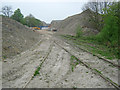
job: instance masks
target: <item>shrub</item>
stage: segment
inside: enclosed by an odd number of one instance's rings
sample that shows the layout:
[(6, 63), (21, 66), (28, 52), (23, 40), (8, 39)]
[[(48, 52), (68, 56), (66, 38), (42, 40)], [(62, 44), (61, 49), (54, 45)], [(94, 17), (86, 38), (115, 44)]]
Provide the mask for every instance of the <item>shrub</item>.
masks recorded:
[(78, 38), (82, 36), (82, 29), (79, 25), (76, 30), (76, 37)]
[(103, 15), (104, 21), (104, 26), (100, 33), (96, 36), (97, 40), (103, 43), (106, 43), (106, 45), (114, 47), (118, 45), (118, 35), (119, 27), (118, 22), (120, 19), (118, 16), (118, 6), (116, 2), (115, 4), (111, 5), (108, 9), (104, 9), (108, 12), (107, 13)]

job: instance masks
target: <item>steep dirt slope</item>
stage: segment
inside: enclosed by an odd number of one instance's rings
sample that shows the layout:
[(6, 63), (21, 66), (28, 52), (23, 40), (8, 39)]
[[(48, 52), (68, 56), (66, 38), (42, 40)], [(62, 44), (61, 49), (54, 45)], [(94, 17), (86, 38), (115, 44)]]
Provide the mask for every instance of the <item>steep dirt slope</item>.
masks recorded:
[(76, 33), (76, 28), (79, 26), (83, 27), (84, 32), (87, 32), (92, 34), (97, 33), (98, 33), (98, 32), (95, 27), (95, 23), (91, 22), (90, 19), (90, 15), (94, 13), (88, 9), (89, 10), (86, 10), (79, 14), (71, 16), (63, 20), (59, 23), (56, 23), (55, 26), (53, 22), (52, 21), (51, 25), (56, 28), (58, 29), (58, 33), (62, 34), (66, 34), (75, 35)]
[(20, 53), (21, 53), (21, 52), (26, 50), (32, 46), (37, 42), (38, 42), (38, 41), (40, 37), (39, 37), (40, 35), (38, 33), (34, 32), (28, 28), (29, 27), (23, 25), (20, 23), (16, 21), (6, 17), (2, 17), (2, 40), (3, 38), (2, 47), (2, 53), (3, 59), (8, 58), (9, 58)]
[(47, 23), (43, 21), (42, 22), (43, 26), (47, 26)]
[(61, 23), (62, 20), (53, 20), (51, 23), (51, 28), (58, 28)]

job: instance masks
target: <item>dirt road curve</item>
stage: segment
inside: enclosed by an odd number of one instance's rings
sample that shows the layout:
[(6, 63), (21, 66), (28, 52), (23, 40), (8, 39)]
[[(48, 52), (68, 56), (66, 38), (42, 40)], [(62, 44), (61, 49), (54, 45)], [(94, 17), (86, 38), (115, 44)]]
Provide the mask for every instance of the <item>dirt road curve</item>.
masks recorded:
[[(54, 36), (53, 33), (54, 32), (50, 32), (44, 31), (46, 32), (40, 31), (38, 32), (43, 35), (40, 41), (34, 46), (31, 49), (24, 52), (10, 60), (10, 59), (4, 60), (7, 62), (3, 62), (2, 69), (3, 67), (2, 77), (3, 81), (2, 84), (3, 88), (50, 88), (114, 88), (114, 86), (110, 84), (110, 83), (106, 81), (97, 74), (94, 73), (88, 68), (81, 63), (82, 64), (77, 64), (74, 70), (75, 71), (72, 71), (71, 66), (71, 54), (79, 58), (81, 58), (82, 62), (84, 60), (86, 60), (85, 62), (89, 63), (87, 62), (89, 61), (90, 66), (94, 68), (95, 67), (99, 70), (103, 70), (103, 74), (108, 76), (110, 79), (116, 83), (117, 83), (117, 68), (115, 67), (108, 68), (109, 64), (104, 64), (104, 62), (100, 60), (96, 57), (91, 55), (90, 54), (79, 50), (79, 51), (71, 46), (71, 45), (66, 43), (62, 40), (61, 39)], [(37, 70), (40, 65), (40, 67), (39, 74), (38, 74), (34, 76), (35, 70)], [(92, 61), (90, 62), (89, 60), (91, 59)], [(101, 66), (99, 65), (103, 65), (103, 67)], [(104, 69), (106, 70), (108, 71), (104, 71)], [(68, 50), (69, 52), (65, 51)]]

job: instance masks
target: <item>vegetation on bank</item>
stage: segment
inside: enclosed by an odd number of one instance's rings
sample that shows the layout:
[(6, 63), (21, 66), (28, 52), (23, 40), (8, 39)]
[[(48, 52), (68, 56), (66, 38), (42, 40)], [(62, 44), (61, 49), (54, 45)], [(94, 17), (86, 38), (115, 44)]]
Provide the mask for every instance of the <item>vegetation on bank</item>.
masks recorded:
[(106, 57), (106, 58), (111, 59), (119, 58), (120, 60), (120, 44), (119, 46), (120, 41), (119, 37), (120, 33), (119, 35), (120, 25), (120, 9), (119, 11), (120, 6), (120, 2), (116, 2), (118, 3), (113, 3), (113, 4), (108, 7), (110, 8), (104, 8), (104, 11), (107, 13), (101, 14), (103, 17), (103, 18), (102, 22), (99, 23), (103, 23), (102, 29), (100, 31), (97, 35), (93, 36), (84, 36), (82, 35), (83, 31), (82, 33), (82, 29), (79, 25), (79, 27), (77, 27), (76, 32), (76, 36), (69, 36), (71, 35), (63, 36), (66, 38), (71, 40), (75, 43), (80, 46), (84, 46), (86, 48), (91, 52), (94, 54), (92, 55), (96, 54), (96, 53)]
[(75, 67), (77, 67), (75, 66), (79, 64), (79, 60), (74, 56), (71, 56), (71, 60), (70, 58), (71, 62), (70, 62), (72, 73), (74, 70)]
[(115, 49), (113, 48), (111, 48), (101, 43), (94, 39), (93, 40), (93, 36), (92, 38), (90, 37), (81, 37), (77, 38), (76, 36), (66, 35), (63, 36), (63, 37), (68, 40), (72, 41), (74, 44), (79, 45), (78, 47), (84, 49), (86, 49), (94, 55), (98, 54), (99, 55), (104, 56), (106, 58), (111, 60), (114, 59), (118, 58), (118, 54), (117, 54)]

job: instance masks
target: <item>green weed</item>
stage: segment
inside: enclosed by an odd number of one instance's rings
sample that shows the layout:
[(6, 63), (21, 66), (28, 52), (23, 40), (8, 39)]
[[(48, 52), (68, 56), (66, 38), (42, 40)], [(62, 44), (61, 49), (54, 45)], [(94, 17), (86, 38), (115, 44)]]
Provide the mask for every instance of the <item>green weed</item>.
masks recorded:
[(71, 62), (70, 61), (71, 65), (72, 73), (74, 70), (75, 67), (77, 67), (75, 66), (79, 64), (79, 60), (74, 56), (71, 56), (71, 60), (70, 58)]
[(39, 75), (40, 67), (38, 67), (35, 72), (34, 75), (35, 77), (38, 73)]
[(6, 59), (7, 57), (8, 56), (3, 56), (3, 59)]
[(96, 69), (94, 69), (95, 71), (101, 74), (102, 74), (101, 71), (100, 71)]

